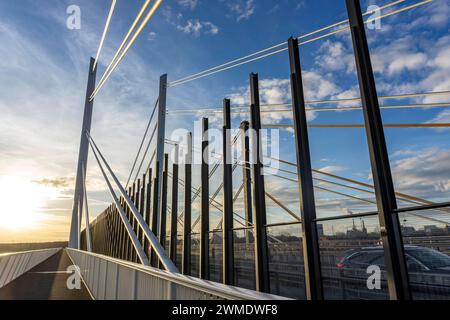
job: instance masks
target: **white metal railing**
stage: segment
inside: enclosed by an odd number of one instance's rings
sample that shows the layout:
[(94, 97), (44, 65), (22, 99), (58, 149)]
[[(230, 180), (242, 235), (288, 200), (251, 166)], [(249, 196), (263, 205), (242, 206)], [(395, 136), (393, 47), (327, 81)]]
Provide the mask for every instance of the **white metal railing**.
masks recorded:
[(262, 293), (247, 289), (229, 286), (162, 270), (113, 258), (97, 254), (71, 249), (66, 249), (74, 264), (78, 266), (84, 281), (94, 298), (100, 300), (290, 300), (288, 298)]
[(12, 253), (0, 254), (0, 289), (28, 271), (54, 255), (62, 249), (60, 248), (53, 248), (51, 249), (37, 250), (31, 251)]

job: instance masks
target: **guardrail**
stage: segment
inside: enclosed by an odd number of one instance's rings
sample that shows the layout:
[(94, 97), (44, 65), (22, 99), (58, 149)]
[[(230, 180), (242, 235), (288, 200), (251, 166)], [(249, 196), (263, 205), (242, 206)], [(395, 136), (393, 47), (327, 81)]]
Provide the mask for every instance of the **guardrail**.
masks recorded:
[(242, 288), (234, 287), (187, 276), (177, 273), (173, 273), (97, 254), (71, 249), (66, 249), (74, 264), (80, 268), (81, 275), (92, 296), (98, 300), (223, 300), (291, 300), (284, 297), (262, 293)]
[(60, 248), (54, 248), (50, 249), (38, 250), (14, 253), (0, 254), (0, 289), (17, 278), (33, 268), (49, 258), (54, 255), (62, 249)]

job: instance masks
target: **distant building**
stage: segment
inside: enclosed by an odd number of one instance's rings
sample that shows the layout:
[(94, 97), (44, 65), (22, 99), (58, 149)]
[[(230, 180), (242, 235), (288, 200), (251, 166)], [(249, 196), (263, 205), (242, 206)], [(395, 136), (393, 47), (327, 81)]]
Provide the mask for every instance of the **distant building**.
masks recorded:
[(443, 230), (439, 228), (435, 225), (425, 225), (424, 228), (425, 233), (428, 234), (433, 234), (442, 233)]
[(323, 237), (324, 235), (324, 229), (323, 224), (317, 224), (317, 231), (318, 237)]
[(402, 232), (403, 236), (410, 236), (415, 234), (416, 232), (415, 228), (410, 226), (402, 226)]

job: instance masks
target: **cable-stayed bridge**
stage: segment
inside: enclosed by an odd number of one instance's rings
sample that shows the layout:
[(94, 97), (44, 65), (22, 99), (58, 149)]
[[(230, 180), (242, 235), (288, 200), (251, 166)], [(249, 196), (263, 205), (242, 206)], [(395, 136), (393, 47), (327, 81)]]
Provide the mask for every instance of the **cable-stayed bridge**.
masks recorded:
[[(346, 0), (349, 19), (335, 23), (276, 45), (171, 82), (166, 74), (161, 76), (158, 96), (126, 184), (120, 181), (106, 156), (91, 134), (92, 116), (95, 98), (162, 3), (147, 0), (100, 80), (96, 83), (97, 63), (116, 3), (112, 3), (96, 59), (92, 58), (90, 62), (69, 243), (69, 248), (36, 251), (0, 256), (0, 298), (75, 299), (303, 299), (316, 300), (342, 298), (411, 300), (416, 293), (442, 298), (450, 297), (450, 286), (444, 272), (430, 275), (411, 269), (411, 257), (436, 241), (450, 253), (450, 234), (438, 238), (406, 237), (399, 216), (406, 213), (434, 224), (444, 224), (449, 231), (449, 202), (434, 202), (409, 194), (397, 192), (394, 187), (384, 132), (384, 128), (449, 128), (450, 123), (384, 123), (380, 113), (385, 109), (446, 108), (449, 103), (379, 104), (383, 102), (413, 98), (450, 95), (450, 91), (411, 93), (383, 96), (377, 94), (365, 28), (366, 24), (424, 6), (432, 1), (395, 1), (380, 7), (382, 14), (373, 19), (372, 12), (363, 13), (358, 0)], [(285, 51), (289, 52), (291, 103), (273, 105), (260, 103), (258, 74), (252, 73), (249, 78), (250, 105), (232, 105), (232, 100), (224, 99), (223, 110), (210, 108), (170, 109), (166, 105), (169, 88), (214, 75)], [(361, 96), (349, 99), (310, 101), (305, 100), (300, 55), (301, 47), (346, 31), (351, 33)], [(312, 167), (308, 129), (363, 129), (366, 133), (374, 185)], [(189, 132), (183, 142), (167, 139), (166, 126), (167, 117), (200, 114), (223, 115), (222, 152), (210, 152), (209, 122), (207, 117), (202, 118), (202, 139), (198, 146)], [(112, 204), (92, 222), (89, 218), (86, 175), (89, 150), (91, 151), (112, 198)], [(288, 129), (294, 133), (296, 161), (271, 157), (262, 152), (264, 142), (262, 129)], [(360, 203), (374, 210), (319, 218), (316, 213), (316, 191), (324, 192)], [(310, 112), (349, 112), (362, 109), (364, 124), (310, 124), (307, 119)], [(373, 260), (380, 259), (383, 289), (375, 291), (366, 288), (367, 270), (348, 265), (356, 256), (365, 256)], [(266, 188), (268, 176), (297, 186), (300, 215), (293, 211), (280, 194), (275, 194)], [(346, 237), (324, 237), (323, 225), (346, 219), (352, 221), (353, 227)], [(71, 290), (62, 276), (72, 264), (78, 267), (77, 271), (83, 280), (80, 290)], [(292, 124), (262, 123), (264, 113), (292, 114)], [(268, 202), (289, 217), (290, 221), (272, 223), (267, 220)], [(233, 114), (244, 114), (248, 119), (232, 132)], [(286, 236), (269, 231), (279, 227), (297, 230), (297, 235)], [(365, 222), (372, 220), (379, 225), (379, 232), (368, 232)], [(337, 257), (351, 250), (353, 254), (341, 261)], [(279, 167), (266, 164), (264, 157), (279, 163)], [(193, 176), (198, 172), (201, 184), (194, 186)], [(26, 288), (31, 282), (35, 288), (44, 288), (41, 293)], [(219, 215), (217, 226), (213, 224), (212, 213)], [(194, 163), (195, 154), (201, 154), (201, 163)], [(236, 211), (237, 201), (243, 209), (243, 214)], [(323, 246), (333, 242), (325, 254)], [(361, 228), (356, 227), (355, 218), (361, 221)], [(81, 231), (82, 219), (86, 221), (86, 228)], [(347, 103), (351, 106), (327, 107)], [(240, 148), (238, 156), (232, 151)]]

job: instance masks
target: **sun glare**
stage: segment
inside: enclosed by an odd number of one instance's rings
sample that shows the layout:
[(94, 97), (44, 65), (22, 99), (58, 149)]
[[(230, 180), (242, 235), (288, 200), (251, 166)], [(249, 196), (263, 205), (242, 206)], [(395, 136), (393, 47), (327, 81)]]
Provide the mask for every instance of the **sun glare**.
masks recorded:
[(33, 228), (38, 222), (42, 220), (43, 216), (40, 210), (48, 201), (56, 196), (56, 190), (43, 185), (38, 184), (23, 178), (8, 176), (0, 176), (0, 203), (2, 204), (0, 208), (0, 227), (11, 229), (22, 229)]

